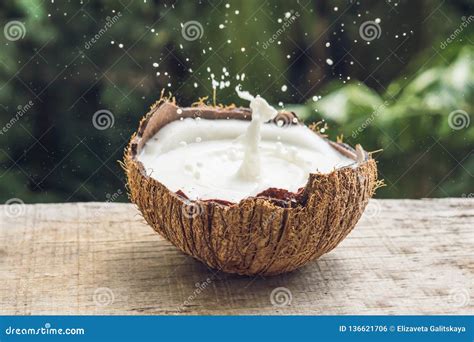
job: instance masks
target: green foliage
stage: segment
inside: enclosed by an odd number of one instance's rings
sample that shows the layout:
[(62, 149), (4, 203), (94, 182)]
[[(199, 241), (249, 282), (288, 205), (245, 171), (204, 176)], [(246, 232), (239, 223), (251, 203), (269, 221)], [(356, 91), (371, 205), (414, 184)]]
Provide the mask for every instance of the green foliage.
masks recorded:
[[(319, 121), (323, 117), (331, 124), (333, 136), (342, 131), (350, 143), (361, 142), (368, 150), (385, 149), (377, 155), (381, 172), (389, 185), (378, 192), (381, 197), (457, 196), (472, 192), (472, 125), (456, 132), (446, 124), (450, 111), (461, 109), (472, 115), (473, 103), (472, 47), (474, 22), (464, 29), (444, 49), (439, 46), (461, 26), (461, 16), (473, 12), (470, 1), (421, 1), (415, 6), (408, 0), (397, 1), (397, 7), (390, 2), (306, 1), (203, 1), (67, 1), (21, 0), (0, 2), (0, 129), (9, 125), (8, 131), (0, 135), (0, 203), (15, 196), (27, 202), (108, 200), (112, 194), (125, 193), (123, 172), (117, 162), (140, 119), (159, 96), (162, 89), (173, 92), (180, 104), (189, 105), (200, 97), (212, 95), (209, 68), (219, 79), (225, 66), (232, 76), (232, 86), (218, 91), (217, 102), (242, 104), (232, 89), (238, 83), (275, 104), (282, 102), (306, 119)], [(361, 22), (381, 18), (382, 36), (369, 45), (358, 35)], [(7, 40), (2, 29), (12, 20), (20, 20), (27, 30), (24, 38), (14, 41)], [(203, 37), (192, 42), (183, 38), (181, 24), (197, 20), (203, 27)], [(113, 112), (114, 125), (105, 131), (94, 128), (92, 118), (99, 109)], [(262, 45), (281, 29), (286, 11), (299, 17), (266, 48)], [(120, 14), (119, 19), (104, 31), (108, 19)], [(369, 119), (369, 123), (362, 133), (352, 134)], [(235, 79), (235, 75), (246, 74), (245, 81)], [(325, 62), (328, 57), (335, 61), (332, 67)], [(33, 102), (31, 108), (22, 113), (29, 101)], [(322, 96), (316, 103), (311, 99), (315, 96)], [(120, 195), (119, 200), (126, 201), (126, 195)]]

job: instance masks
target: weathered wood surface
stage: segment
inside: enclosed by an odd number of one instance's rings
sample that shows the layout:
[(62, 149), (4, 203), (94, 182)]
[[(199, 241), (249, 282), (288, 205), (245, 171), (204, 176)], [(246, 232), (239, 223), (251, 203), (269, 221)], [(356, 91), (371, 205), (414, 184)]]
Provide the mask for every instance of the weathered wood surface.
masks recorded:
[[(353, 232), (335, 250), (295, 272), (275, 277), (243, 277), (216, 272), (180, 252), (149, 228), (133, 206), (128, 204), (86, 203), (23, 206), (21, 211), (12, 213), (9, 207), (0, 206), (0, 314), (323, 314), (474, 314), (474, 199), (439, 199), (435, 200), (374, 200)], [(271, 298), (272, 291), (282, 286), (292, 301), (285, 306), (285, 294)]]

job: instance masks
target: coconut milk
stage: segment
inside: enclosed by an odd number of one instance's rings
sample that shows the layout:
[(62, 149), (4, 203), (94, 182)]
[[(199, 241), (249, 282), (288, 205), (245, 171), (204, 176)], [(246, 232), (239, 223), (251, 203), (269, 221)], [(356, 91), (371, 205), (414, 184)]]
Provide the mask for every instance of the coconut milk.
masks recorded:
[(328, 173), (337, 168), (354, 163), (354, 161), (342, 155), (328, 144), (324, 139), (315, 134), (307, 126), (297, 125), (286, 127), (263, 123), (276, 116), (276, 110), (260, 97), (254, 97), (248, 93), (239, 91), (239, 96), (250, 101), (252, 112), (252, 121), (234, 120), (209, 120), (188, 118), (172, 122), (164, 127), (151, 139), (146, 143), (138, 158), (143, 164), (148, 175), (164, 184), (172, 191), (182, 190), (190, 199), (218, 199), (237, 202), (244, 198), (255, 195), (271, 187), (284, 189), (295, 192), (306, 184), (310, 173)]

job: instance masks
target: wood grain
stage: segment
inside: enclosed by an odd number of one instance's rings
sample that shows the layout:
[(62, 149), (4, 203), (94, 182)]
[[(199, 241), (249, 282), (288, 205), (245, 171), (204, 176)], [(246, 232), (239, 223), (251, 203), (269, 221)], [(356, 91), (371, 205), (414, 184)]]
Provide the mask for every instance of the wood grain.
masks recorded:
[[(372, 200), (362, 219), (352, 233), (334, 250), (317, 261), (289, 274), (266, 278), (235, 276), (214, 271), (180, 252), (146, 225), (136, 209), (129, 204), (87, 203), (25, 205), (19, 213), (12, 213), (9, 207), (0, 205), (0, 314), (297, 314), (474, 314), (474, 199), (437, 199), (433, 200)], [(281, 286), (291, 293), (291, 302), (279, 307), (278, 296), (272, 305), (271, 292)]]

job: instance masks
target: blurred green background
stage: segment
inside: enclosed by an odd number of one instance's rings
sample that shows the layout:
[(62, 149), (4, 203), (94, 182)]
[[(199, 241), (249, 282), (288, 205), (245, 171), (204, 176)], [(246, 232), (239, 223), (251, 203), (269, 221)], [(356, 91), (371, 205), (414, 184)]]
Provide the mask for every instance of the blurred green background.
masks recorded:
[[(332, 138), (342, 135), (349, 144), (361, 143), (368, 151), (384, 150), (375, 154), (379, 164), (379, 171), (387, 186), (378, 190), (377, 198), (412, 198), (458, 196), (471, 197), (474, 192), (473, 124), (474, 90), (474, 31), (473, 4), (472, 0), (366, 1), (161, 1), (144, 0), (92, 1), (11, 0), (0, 3), (0, 128), (0, 202), (16, 197), (27, 203), (34, 202), (127, 200), (123, 172), (117, 162), (140, 119), (159, 96), (162, 88), (172, 92), (180, 104), (189, 105), (201, 96), (212, 96), (211, 73), (217, 81), (230, 81), (217, 91), (217, 102), (245, 105), (232, 90), (239, 83), (252, 93), (261, 95), (276, 106), (293, 110), (308, 122), (325, 120), (330, 128), (325, 132)], [(104, 130), (95, 128), (93, 118), (98, 111), (111, 114)], [(197, 37), (187, 37), (189, 23), (197, 30)], [(372, 24), (372, 32), (360, 30), (366, 22)]]

